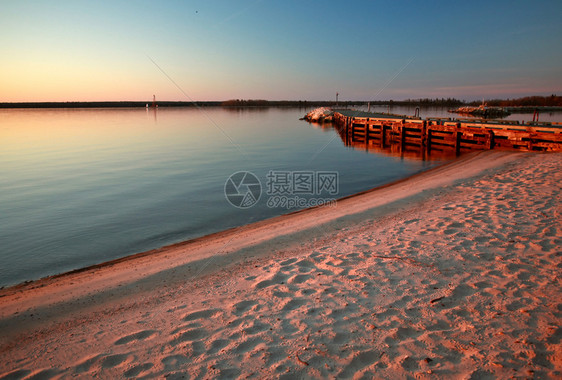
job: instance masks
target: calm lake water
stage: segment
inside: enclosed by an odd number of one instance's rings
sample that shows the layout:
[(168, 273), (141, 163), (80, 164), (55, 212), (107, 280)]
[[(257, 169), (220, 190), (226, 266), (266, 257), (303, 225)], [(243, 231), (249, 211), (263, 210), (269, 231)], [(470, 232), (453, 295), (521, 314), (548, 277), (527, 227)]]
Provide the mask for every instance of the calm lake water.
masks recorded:
[[(295, 209), (268, 204), (268, 173), (282, 174), (292, 171), (338, 173), (339, 186), (335, 194), (315, 194), (316, 198), (338, 198), (401, 178), (437, 165), (440, 161), (421, 161), (368, 153), (346, 147), (333, 129), (315, 126), (299, 120), (307, 109), (244, 109), (234, 110), (211, 108), (203, 110), (162, 108), (157, 111), (141, 109), (122, 109), (0, 110), (0, 277), (1, 287), (102, 262), (282, 214)], [(225, 184), (230, 175), (240, 171), (251, 171), (261, 183), (262, 195), (253, 207), (242, 209), (232, 206), (225, 197)], [(414, 114), (411, 108), (393, 108), (391, 112)], [(441, 109), (433, 109), (430, 116), (451, 116)]]

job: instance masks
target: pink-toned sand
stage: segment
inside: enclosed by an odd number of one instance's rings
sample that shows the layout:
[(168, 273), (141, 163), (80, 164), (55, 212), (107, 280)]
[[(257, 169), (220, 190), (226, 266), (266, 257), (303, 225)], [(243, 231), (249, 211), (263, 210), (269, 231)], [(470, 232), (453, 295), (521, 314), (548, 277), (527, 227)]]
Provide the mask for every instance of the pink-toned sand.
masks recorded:
[(453, 163), (374, 191), (338, 201), (337, 207), (311, 209), (84, 270), (0, 291), (0, 378), (122, 377), (173, 378), (457, 378), (532, 378), (562, 378), (561, 192), (562, 154), (528, 154), (491, 151), (468, 156)]

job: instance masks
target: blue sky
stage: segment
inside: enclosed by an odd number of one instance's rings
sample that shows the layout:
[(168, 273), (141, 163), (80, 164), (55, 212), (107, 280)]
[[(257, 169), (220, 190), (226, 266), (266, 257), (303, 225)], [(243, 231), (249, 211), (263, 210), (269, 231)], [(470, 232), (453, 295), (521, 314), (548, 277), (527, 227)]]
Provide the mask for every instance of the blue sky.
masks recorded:
[(4, 52), (0, 64), (0, 101), (147, 100), (154, 94), (161, 100), (188, 100), (153, 61), (191, 98), (197, 100), (224, 100), (233, 98), (311, 100), (333, 99), (338, 91), (342, 100), (373, 100), (427, 97), (455, 97), (468, 100), (486, 98), (560, 94), (562, 87), (562, 1), (363, 1), (354, 2), (330, 1), (134, 1), (26, 1), (4, 2), (0, 16), (0, 43)]

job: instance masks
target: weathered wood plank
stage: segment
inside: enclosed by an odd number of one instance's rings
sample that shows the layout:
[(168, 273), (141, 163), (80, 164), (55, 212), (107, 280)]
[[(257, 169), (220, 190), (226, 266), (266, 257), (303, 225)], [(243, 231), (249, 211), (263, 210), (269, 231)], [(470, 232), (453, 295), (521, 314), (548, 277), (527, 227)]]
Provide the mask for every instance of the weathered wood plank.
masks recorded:
[(356, 141), (363, 142), (368, 146), (374, 144), (383, 148), (397, 144), (397, 149), (403, 151), (409, 146), (424, 148), (428, 153), (433, 149), (453, 149), (458, 152), (468, 149), (495, 149), (544, 150), (562, 150), (562, 123), (549, 123), (545, 125), (527, 125), (510, 122), (495, 123), (465, 120), (459, 121), (433, 119), (429, 120), (387, 118), (381, 117), (347, 117), (337, 113), (333, 116), (336, 123), (342, 125), (340, 133), (345, 135), (345, 142)]

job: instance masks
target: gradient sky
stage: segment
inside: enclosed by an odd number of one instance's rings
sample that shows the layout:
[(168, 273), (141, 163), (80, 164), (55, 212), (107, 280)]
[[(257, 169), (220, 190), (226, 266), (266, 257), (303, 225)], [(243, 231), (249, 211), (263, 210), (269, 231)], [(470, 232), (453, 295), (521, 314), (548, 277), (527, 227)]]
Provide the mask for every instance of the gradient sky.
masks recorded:
[(161, 100), (291, 99), (322, 100), (334, 99), (337, 90), (341, 100), (374, 100), (428, 97), (454, 97), (467, 100), (562, 93), (562, 1), (269, 1), (265, 0), (237, 1), (19, 1), (2, 1), (0, 15), (0, 102), (37, 101), (151, 100), (153, 93)]

